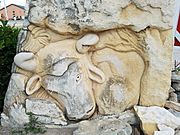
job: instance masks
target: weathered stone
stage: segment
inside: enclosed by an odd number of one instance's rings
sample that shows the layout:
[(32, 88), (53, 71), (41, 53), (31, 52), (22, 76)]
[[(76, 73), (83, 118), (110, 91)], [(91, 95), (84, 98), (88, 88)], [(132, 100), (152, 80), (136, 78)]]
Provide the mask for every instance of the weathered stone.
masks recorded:
[(158, 129), (161, 131), (156, 131), (155, 130), (154, 135), (174, 135), (175, 133), (174, 129), (171, 128), (166, 126), (167, 125), (158, 125)]
[(178, 102), (178, 98), (176, 92), (175, 94), (176, 90), (175, 89), (171, 87), (169, 90), (169, 94), (168, 101)]
[(84, 121), (80, 122), (79, 125), (78, 129), (73, 132), (73, 135), (131, 135), (132, 131), (132, 129), (130, 125), (126, 123), (119, 120), (113, 119), (101, 119), (103, 120), (98, 120)]
[(180, 112), (173, 109), (168, 109), (169, 113), (170, 112), (175, 116), (180, 118)]
[(175, 110), (180, 112), (180, 103), (175, 102), (171, 101), (167, 101), (165, 105), (165, 107)]
[[(171, 38), (166, 38), (166, 39), (162, 44), (162, 40), (160, 36), (161, 35), (159, 30), (155, 29), (149, 29), (151, 30), (146, 30), (146, 34), (147, 36), (145, 40), (145, 41), (149, 48), (148, 53), (149, 63), (148, 68), (145, 75), (142, 77), (141, 92), (140, 101), (140, 105), (149, 106), (162, 106), (164, 105), (166, 100), (168, 97), (169, 90), (171, 82), (170, 80), (171, 74), (171, 61), (170, 63), (168, 62), (172, 60), (171, 56), (172, 48), (168, 46), (172, 41), (171, 42)], [(162, 79), (158, 79), (158, 83), (156, 78), (164, 78)], [(154, 98), (149, 98), (152, 97)]]
[(8, 88), (6, 94), (4, 102), (4, 111), (7, 112), (11, 106), (15, 103), (24, 103), (26, 96), (24, 91), (25, 89), (25, 85), (27, 81), (28, 77), (27, 79), (27, 76), (21, 74), (15, 73), (13, 73), (10, 80)]
[(175, 73), (172, 73), (171, 78), (172, 82), (180, 83), (180, 75)]
[(8, 116), (5, 115), (7, 114), (1, 113), (1, 125), (4, 127), (10, 127), (10, 121)]
[(16, 104), (14, 102), (14, 105), (10, 107), (8, 117), (6, 114), (2, 113), (1, 116), (1, 125), (5, 127), (21, 127), (25, 125), (23, 124), (27, 124), (29, 121), (29, 116), (26, 114), (25, 109), (22, 105)]
[(94, 119), (100, 120), (105, 119), (116, 119), (121, 121), (125, 123), (127, 123), (133, 125), (139, 125), (140, 123), (139, 119), (138, 118), (133, 110), (127, 110), (127, 111), (117, 114), (113, 115), (99, 116), (95, 117)]
[(23, 126), (29, 122), (29, 116), (26, 114), (25, 109), (22, 105), (13, 104), (15, 105), (13, 106), (11, 106), (9, 117), (10, 117), (11, 123), (9, 124), (13, 124), (10, 126), (14, 125), (12, 126), (19, 126), (17, 125)]
[(173, 129), (177, 128), (180, 124), (180, 118), (176, 117), (167, 110), (163, 108), (155, 106), (150, 107), (146, 107), (136, 106), (134, 108), (137, 114), (141, 121), (141, 127), (144, 133), (150, 135), (154, 135), (152, 134), (156, 131), (158, 131), (158, 129), (157, 125), (165, 125)]
[[(95, 115), (113, 115), (120, 119), (126, 119), (134, 124), (136, 120), (131, 118), (134, 115), (120, 115), (120, 113), (138, 104), (148, 106), (154, 105), (159, 106), (164, 106), (169, 94), (172, 58), (172, 32), (173, 0), (160, 0), (156, 1), (144, 0), (112, 0), (56, 0), (52, 1), (44, 0), (34, 0), (30, 2), (27, 18), (19, 39), (17, 53), (14, 59), (15, 66), (12, 71), (16, 74), (21, 74), (26, 78), (20, 79), (22, 86), (21, 90), (28, 95), (16, 94), (18, 95), (7, 94), (12, 95), (12, 99), (19, 95), (21, 100), (18, 105), (25, 104), (24, 98), (27, 98), (26, 111), (31, 112), (41, 120), (47, 126), (52, 126), (66, 123), (65, 119), (76, 122), (85, 119), (89, 119)], [(14, 102), (7, 96), (5, 103), (11, 107)], [(8, 116), (9, 110), (7, 109), (3, 112)], [(8, 89), (9, 93), (14, 90)]]
[(179, 127), (175, 129), (175, 135), (180, 135), (180, 127)]
[(178, 101), (180, 104), (180, 92), (178, 92), (180, 91), (176, 92)]
[(141, 135), (141, 130), (140, 132), (138, 128), (133, 128), (133, 130), (132, 135)]
[(169, 93), (175, 92), (176, 91), (172, 86), (169, 90)]
[(174, 82), (173, 81), (172, 86), (175, 90), (179, 92), (180, 90), (180, 82)]
[[(134, 0), (133, 1), (127, 0), (115, 0), (111, 3), (109, 0), (99, 1), (98, 0), (92, 1), (91, 0), (81, 1), (77, 0), (72, 2), (71, 0), (53, 1), (54, 2), (42, 1), (38, 0), (31, 3), (34, 7), (31, 7), (28, 20), (32, 23), (39, 25), (45, 25), (44, 23), (46, 20), (46, 25), (52, 29), (60, 33), (68, 33), (66, 32), (76, 33), (80, 31), (94, 30), (99, 31), (105, 30), (112, 29), (123, 26), (128, 26), (136, 31), (144, 30), (146, 27), (150, 26), (163, 29), (167, 29), (171, 28), (172, 24), (173, 8), (173, 1), (164, 0), (156, 1), (152, 1), (144, 0), (146, 1)], [(167, 12), (167, 6), (169, 10)]]
[(43, 116), (36, 116), (38, 115), (34, 116), (39, 119), (36, 120), (43, 124), (48, 125), (48, 124), (52, 126), (55, 125), (57, 125), (62, 126), (67, 125), (67, 121), (63, 118), (59, 117), (55, 117)]
[(172, 92), (170, 93), (169, 94), (169, 98), (168, 99), (169, 101), (178, 102), (178, 97), (176, 93)]
[(67, 123), (62, 111), (61, 111), (55, 103), (53, 103), (50, 101), (35, 99), (27, 99), (26, 102), (26, 113), (32, 113), (38, 117), (38, 121), (39, 121), (45, 124), (53, 124), (66, 125)]

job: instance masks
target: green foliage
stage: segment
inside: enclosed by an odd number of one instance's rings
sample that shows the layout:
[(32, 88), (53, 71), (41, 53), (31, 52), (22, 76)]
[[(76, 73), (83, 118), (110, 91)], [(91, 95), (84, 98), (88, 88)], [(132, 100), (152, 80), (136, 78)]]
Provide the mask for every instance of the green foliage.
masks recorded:
[(40, 122), (38, 122), (38, 118), (34, 117), (32, 113), (28, 113), (29, 117), (29, 123), (28, 123), (24, 125), (24, 129), (20, 130), (13, 130), (12, 133), (14, 135), (26, 135), (30, 133), (33, 134), (40, 134), (38, 133), (43, 134), (47, 131), (43, 128), (42, 127)]
[(39, 119), (35, 117), (34, 117), (32, 113), (28, 113), (30, 121), (29, 123), (25, 125), (25, 130), (26, 134), (29, 133), (37, 134), (40, 133), (42, 134), (46, 132), (46, 130), (45, 130), (41, 127), (41, 123), (37, 121)]
[(174, 69), (175, 70), (171, 71), (176, 73), (180, 72), (180, 62), (179, 62), (175, 60), (174, 65)]
[(2, 24), (2, 26), (6, 26), (8, 22), (7, 20), (0, 20), (0, 21)]
[(11, 69), (13, 61), (14, 55), (15, 57), (16, 50), (16, 46), (18, 39), (18, 34), (20, 30), (19, 28), (18, 28), (7, 26), (6, 25), (7, 22), (4, 22), (2, 26), (0, 24), (0, 112), (2, 112), (4, 98), (8, 85), (11, 73)]

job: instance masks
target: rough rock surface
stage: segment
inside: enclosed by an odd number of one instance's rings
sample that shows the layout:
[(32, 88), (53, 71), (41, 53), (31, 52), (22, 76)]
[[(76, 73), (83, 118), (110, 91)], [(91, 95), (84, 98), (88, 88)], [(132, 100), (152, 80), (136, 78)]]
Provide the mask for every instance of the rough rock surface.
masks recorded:
[(174, 82), (173, 81), (172, 86), (176, 91), (180, 92), (180, 82)]
[(149, 107), (135, 106), (134, 108), (137, 114), (140, 119), (141, 123), (141, 127), (144, 133), (149, 135), (153, 135), (155, 131), (158, 131), (158, 126), (156, 125), (164, 125), (170, 128), (175, 129), (179, 126), (180, 126), (180, 118), (175, 116), (167, 110), (163, 108), (155, 106)]
[(1, 115), (1, 125), (5, 127), (22, 127), (29, 122), (29, 117), (26, 113), (25, 110), (25, 108), (21, 105), (14, 104), (14, 105), (10, 107), (9, 114), (7, 115), (3, 113)]
[(26, 96), (25, 91), (24, 93), (25, 88), (25, 84), (28, 78), (28, 77), (22, 74), (14, 73), (13, 73), (10, 80), (9, 85), (7, 90), (6, 95), (4, 102), (4, 111), (7, 112), (8, 112), (8, 109), (15, 103), (24, 103)]
[(48, 124), (63, 125), (67, 125), (67, 122), (65, 118), (64, 117), (63, 113), (58, 107), (58, 106), (50, 101), (46, 101), (35, 99), (27, 99), (26, 102), (26, 113), (32, 113), (38, 117), (38, 121), (42, 122), (40, 123)]
[(154, 135), (174, 135), (175, 133), (175, 132), (172, 128), (168, 127), (165, 125), (157, 125), (159, 130), (161, 131), (156, 131), (155, 130)]
[(180, 103), (175, 102), (171, 101), (167, 101), (165, 105), (165, 107), (175, 110), (179, 112), (180, 112)]
[[(84, 121), (80, 122), (79, 125), (78, 129), (73, 132), (73, 135), (131, 135), (132, 131), (132, 129), (130, 125), (126, 123), (119, 120), (111, 119), (104, 119), (106, 120), (101, 119), (103, 120), (98, 120)], [(88, 127), (88, 131), (87, 129)]]
[(125, 122), (123, 123), (127, 123), (131, 125), (139, 125), (140, 123), (139, 119), (138, 118), (133, 110), (128, 110), (126, 111), (118, 114), (103, 116), (98, 116), (93, 119), (95, 119), (99, 120), (106, 119), (115, 119)]
[(169, 91), (169, 96), (168, 101), (178, 102), (178, 97), (176, 93), (176, 90), (171, 87)]
[[(29, 11), (27, 11), (27, 19), (21, 32), (17, 48), (17, 53), (14, 59), (14, 64), (12, 77), (6, 97), (4, 110), (5, 118), (20, 124), (20, 117), (26, 121), (26, 112), (32, 112), (48, 126), (53, 126), (53, 124), (63, 124), (53, 117), (57, 117), (64, 120), (76, 122), (83, 120), (87, 120), (96, 115), (117, 115), (125, 110), (130, 109), (135, 105), (152, 106), (150, 105), (164, 106), (169, 94), (172, 58), (172, 32), (173, 0), (160, 0), (156, 1), (148, 0), (85, 0), (31, 0), (29, 6)], [(18, 106), (13, 109), (14, 102)], [(24, 105), (21, 109), (17, 107)]]
[(179, 117), (180, 119), (180, 112), (172, 109), (167, 110), (177, 117)]
[[(93, 30), (100, 31), (110, 29), (112, 29), (123, 26), (128, 26), (136, 31), (140, 31), (144, 29), (149, 26), (163, 29), (164, 30), (170, 29), (172, 26), (173, 6), (173, 0), (162, 0), (156, 1), (144, 0), (143, 2), (140, 0), (116, 0), (112, 1), (108, 0), (76, 0), (75, 1), (69, 0), (55, 0), (51, 2), (46, 0), (42, 1), (40, 0), (31, 2), (32, 6), (29, 13), (28, 20), (32, 23), (39, 25), (46, 25), (52, 29), (60, 33), (65, 33), (69, 32), (73, 33), (77, 33), (81, 31)], [(152, 17), (154, 19), (148, 19)]]
[(171, 78), (172, 82), (179, 82), (180, 84), (180, 75), (175, 73), (172, 73), (172, 74)]
[(175, 134), (176, 135), (180, 135), (180, 127), (178, 127), (177, 129), (176, 127)]

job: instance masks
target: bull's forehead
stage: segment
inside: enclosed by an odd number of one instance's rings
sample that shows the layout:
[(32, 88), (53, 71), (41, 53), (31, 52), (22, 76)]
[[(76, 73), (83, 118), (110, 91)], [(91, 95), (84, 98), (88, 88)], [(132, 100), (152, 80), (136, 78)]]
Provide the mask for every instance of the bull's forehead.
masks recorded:
[(79, 56), (78, 52), (77, 52), (75, 47), (76, 41), (77, 40), (69, 39), (67, 40), (60, 41), (53, 43), (51, 43), (43, 48), (38, 52), (36, 56), (38, 57), (39, 63), (39, 67), (43, 69), (45, 69), (50, 66), (51, 66), (61, 60), (65, 58), (78, 58)]
[(72, 65), (76, 65), (74, 67), (75, 70), (76, 68), (76, 72), (80, 72), (82, 69), (81, 62), (80, 64), (76, 58), (65, 58), (61, 60), (60, 60), (57, 62), (53, 64), (48, 67), (46, 67), (46, 73), (50, 75), (59, 76), (65, 75), (64, 74), (64, 73), (71, 69), (71, 71), (73, 71), (72, 69)]
[(61, 57), (59, 56), (63, 57), (75, 55), (77, 54), (76, 47), (75, 49), (76, 40), (70, 39), (66, 40), (60, 41), (52, 43), (51, 43), (40, 50), (37, 54), (37, 56), (41, 59), (47, 58), (50, 54), (53, 58)]

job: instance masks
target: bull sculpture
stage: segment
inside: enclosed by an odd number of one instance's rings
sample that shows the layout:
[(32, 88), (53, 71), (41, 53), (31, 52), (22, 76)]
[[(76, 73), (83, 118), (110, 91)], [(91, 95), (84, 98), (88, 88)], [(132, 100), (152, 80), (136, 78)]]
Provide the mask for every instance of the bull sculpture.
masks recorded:
[(51, 43), (40, 50), (35, 54), (28, 52), (22, 52), (16, 55), (14, 59), (15, 64), (20, 68), (30, 72), (33, 74), (29, 79), (26, 85), (25, 91), (27, 95), (32, 95), (38, 91), (43, 88), (47, 93), (53, 97), (69, 120), (77, 120), (89, 118), (95, 111), (96, 105), (93, 93), (93, 80), (97, 83), (103, 83), (105, 80), (105, 76), (103, 72), (91, 63), (90, 54), (88, 54), (89, 49), (94, 45), (98, 44), (99, 38), (96, 34), (88, 34), (78, 40), (71, 39), (60, 41), (53, 43)]

